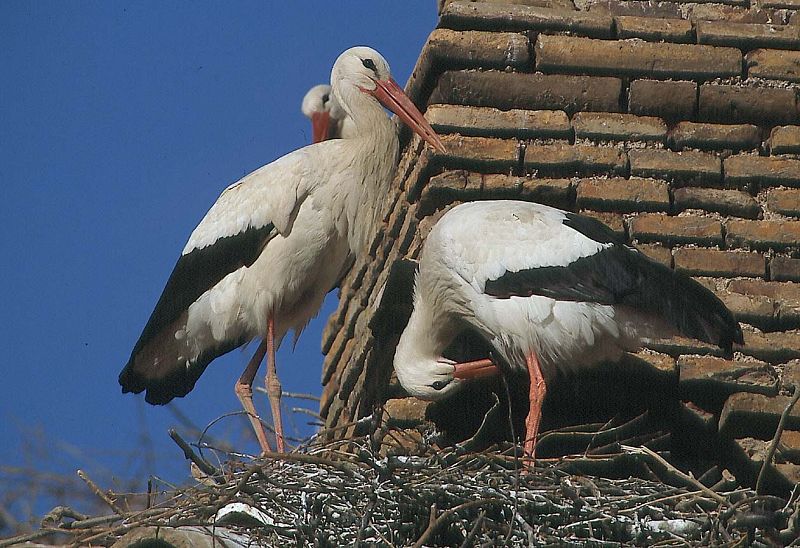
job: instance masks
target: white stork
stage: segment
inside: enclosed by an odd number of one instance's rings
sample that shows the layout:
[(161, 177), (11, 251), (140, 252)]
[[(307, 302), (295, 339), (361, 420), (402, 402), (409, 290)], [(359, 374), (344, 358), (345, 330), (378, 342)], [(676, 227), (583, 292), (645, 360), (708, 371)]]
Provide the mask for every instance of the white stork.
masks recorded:
[(530, 408), (526, 421), (525, 454), (532, 462), (547, 382), (560, 370), (567, 371), (618, 358), (623, 351), (639, 349), (644, 340), (678, 332), (717, 345), (730, 354), (733, 342), (743, 344), (741, 329), (728, 310), (713, 293), (695, 281), (652, 260), (618, 238), (609, 228), (594, 219), (534, 203), (511, 200), (475, 202), (458, 205), (442, 216), (427, 237), (420, 257), (414, 292), (414, 309), (395, 352), (394, 365), (399, 381), (410, 394), (424, 399), (441, 399), (456, 391), (463, 379), (492, 375), (499, 371), (491, 359), (458, 364), (441, 355), (459, 333), (470, 327), (494, 347), (499, 368), (528, 371)]
[(437, 135), (390, 75), (388, 64), (378, 52), (366, 47), (354, 47), (341, 54), (333, 66), (331, 77), (334, 95), (358, 131), (351, 138), (326, 141), (304, 147), (258, 169), (224, 190), (190, 237), (119, 379), (123, 392), (146, 393), (146, 402), (159, 405), (189, 393), (210, 361), (256, 338), (264, 338), (234, 388), (252, 424), (263, 452), (270, 450), (264, 429), (252, 403), (252, 383), (263, 357), (267, 355), (267, 388), (275, 426), (278, 451), (284, 451), (280, 405), (281, 389), (275, 370), (274, 351), (290, 328), (298, 335), (321, 306), (325, 295), (338, 283), (355, 254), (363, 252), (381, 220), (380, 214), (397, 161), (399, 148), (396, 126), (385, 114), (382, 103), (436, 149), (445, 150)]
[(355, 127), (352, 121), (346, 114), (331, 92), (331, 86), (327, 84), (319, 84), (309, 89), (302, 101), (301, 112), (312, 121), (312, 144), (334, 138), (349, 138), (354, 136)]

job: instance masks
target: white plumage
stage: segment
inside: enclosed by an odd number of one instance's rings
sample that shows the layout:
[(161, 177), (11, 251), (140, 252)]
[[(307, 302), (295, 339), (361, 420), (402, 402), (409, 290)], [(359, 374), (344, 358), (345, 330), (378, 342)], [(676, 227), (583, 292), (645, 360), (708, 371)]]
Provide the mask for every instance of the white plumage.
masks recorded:
[[(742, 342), (741, 331), (729, 312), (712, 293), (689, 278), (649, 259), (617, 239), (609, 229), (597, 221), (543, 205), (517, 201), (485, 201), (458, 205), (445, 214), (430, 231), (421, 254), (414, 295), (414, 310), (397, 346), (394, 363), (398, 378), (410, 394), (427, 399), (440, 399), (456, 391), (462, 378), (484, 376), (495, 368), (488, 359), (469, 364), (456, 364), (441, 355), (459, 333), (469, 327), (491, 344), (501, 366), (529, 371), (540, 386), (532, 386), (528, 436), (535, 438), (542, 400), (546, 389), (545, 381), (559, 372), (618, 358), (622, 351), (638, 349), (645, 338), (665, 336), (678, 331), (719, 345), (729, 351), (733, 342)], [(528, 455), (533, 455), (532, 440), (525, 444)]]
[(283, 448), (280, 415), (280, 385), (274, 372), (274, 351), (290, 328), (298, 334), (320, 307), (325, 295), (335, 286), (356, 254), (362, 252), (376, 228), (397, 160), (398, 142), (395, 125), (387, 118), (379, 102), (384, 102), (435, 148), (442, 148), (441, 142), (419, 112), (391, 78), (386, 61), (373, 49), (358, 46), (342, 53), (334, 65), (331, 77), (335, 97), (358, 130), (349, 138), (326, 141), (299, 149), (257, 170), (226, 189), (192, 233), (155, 308), (119, 379), (124, 392), (146, 392), (146, 401), (158, 405), (188, 393), (211, 360), (255, 338), (265, 338), (237, 384), (236, 391), (248, 413), (264, 451), (269, 449), (265, 434), (252, 405), (251, 384), (262, 358), (268, 354), (267, 386), (275, 422), (279, 450)]
[(312, 143), (320, 142), (324, 140), (338, 138), (349, 138), (354, 136), (355, 126), (331, 92), (331, 86), (326, 84), (319, 84), (309, 89), (302, 101), (301, 112), (312, 121)]

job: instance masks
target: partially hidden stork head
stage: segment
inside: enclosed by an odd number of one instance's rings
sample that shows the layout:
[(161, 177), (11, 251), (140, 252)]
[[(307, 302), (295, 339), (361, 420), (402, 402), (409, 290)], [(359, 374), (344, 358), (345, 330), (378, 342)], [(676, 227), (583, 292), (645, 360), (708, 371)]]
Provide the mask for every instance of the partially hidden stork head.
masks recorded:
[(360, 110), (353, 103), (357, 102), (358, 92), (374, 97), (378, 102), (393, 112), (416, 133), (438, 151), (446, 152), (441, 140), (418, 109), (393, 78), (386, 60), (374, 49), (362, 45), (345, 50), (335, 61), (331, 75), (331, 83), (334, 95), (349, 116), (355, 120), (360, 116)]
[(331, 132), (331, 120), (332, 114), (331, 110), (333, 99), (331, 92), (331, 86), (327, 84), (321, 84), (313, 87), (307, 92), (303, 99), (301, 109), (302, 113), (311, 120), (312, 126), (312, 143), (320, 142), (332, 137)]

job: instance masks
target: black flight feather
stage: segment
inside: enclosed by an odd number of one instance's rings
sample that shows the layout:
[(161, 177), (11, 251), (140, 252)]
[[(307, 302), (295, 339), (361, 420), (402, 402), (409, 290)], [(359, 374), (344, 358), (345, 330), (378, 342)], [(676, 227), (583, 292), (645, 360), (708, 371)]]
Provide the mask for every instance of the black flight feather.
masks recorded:
[(564, 301), (593, 302), (606, 305), (624, 305), (661, 317), (671, 323), (683, 334), (717, 345), (730, 354), (734, 342), (744, 344), (741, 329), (731, 313), (713, 292), (685, 275), (656, 262), (623, 243), (609, 228), (594, 219), (568, 213), (564, 224), (599, 242), (614, 244), (592, 255), (580, 258), (565, 266), (550, 266), (505, 273), (497, 279), (486, 281), (485, 293), (498, 298), (538, 295)]

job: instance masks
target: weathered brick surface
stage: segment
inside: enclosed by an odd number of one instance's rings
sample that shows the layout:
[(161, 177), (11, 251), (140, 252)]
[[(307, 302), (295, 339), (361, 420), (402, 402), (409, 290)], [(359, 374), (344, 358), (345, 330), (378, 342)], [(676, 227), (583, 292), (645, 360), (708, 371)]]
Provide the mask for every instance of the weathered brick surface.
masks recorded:
[(631, 81), (628, 108), (632, 114), (657, 116), (669, 120), (684, 120), (693, 119), (697, 104), (697, 84), (693, 82), (675, 81), (641, 80)]
[(800, 221), (789, 221), (777, 220), (763, 221), (730, 219), (725, 222), (727, 245), (735, 247), (746, 247), (754, 249), (769, 249), (780, 250), (792, 247), (800, 247)]
[(691, 151), (674, 152), (666, 150), (648, 149), (634, 149), (629, 151), (631, 175), (644, 177), (657, 178), (673, 181), (699, 182), (705, 185), (713, 185), (718, 184), (722, 181), (721, 160), (714, 155)]
[(766, 197), (766, 205), (769, 210), (783, 215), (800, 217), (800, 189), (773, 188), (768, 191)]
[(669, 244), (684, 243), (696, 243), (706, 245), (716, 245), (722, 242), (721, 223), (714, 219), (696, 216), (671, 216), (660, 214), (644, 214), (631, 219), (629, 225), (631, 237), (643, 242), (664, 242)]
[(694, 339), (680, 336), (675, 336), (670, 338), (648, 341), (647, 348), (676, 357), (683, 355), (710, 355), (721, 356), (722, 352), (717, 346)]
[(650, 258), (668, 267), (673, 268), (673, 261), (672, 252), (669, 248), (659, 244), (651, 244), (641, 243), (636, 245), (637, 249)]
[(440, 26), (456, 29), (501, 30), (527, 30), (570, 31), (588, 36), (603, 37), (611, 37), (613, 20), (608, 15), (597, 15), (589, 13), (520, 5), (454, 1), (447, 5), (441, 14)]
[(436, 163), (452, 168), (462, 168), (482, 170), (506, 170), (517, 165), (519, 157), (519, 142), (515, 140), (478, 137), (467, 137), (456, 135), (441, 135), (442, 141), (447, 151), (446, 153), (435, 153), (433, 158)]
[(763, 157), (752, 155), (737, 155), (726, 158), (724, 162), (725, 182), (737, 186), (753, 182), (763, 185), (773, 185), (800, 186), (800, 160), (780, 157)]
[(800, 44), (800, 28), (787, 25), (780, 25), (745, 23), (735, 23), (727, 21), (697, 21), (696, 26), (697, 39), (698, 43), (741, 48), (746, 50), (760, 47), (796, 49)]
[(800, 0), (761, 0), (760, 5), (766, 8), (784, 8), (789, 9), (796, 10), (800, 9)]
[[(787, 396), (777, 396), (771, 397), (763, 394), (743, 393), (738, 393), (730, 396), (727, 400), (721, 414), (719, 426), (721, 432), (728, 436), (739, 436), (746, 435), (768, 439), (773, 435), (779, 419), (791, 398)], [(786, 428), (795, 429), (800, 429), (800, 409), (794, 408), (787, 418)]]
[(681, 122), (672, 128), (669, 133), (669, 140), (672, 147), (677, 149), (692, 148), (719, 150), (727, 149), (734, 150), (745, 150), (758, 148), (761, 143), (761, 132), (758, 127), (748, 124), (736, 124), (732, 125), (686, 122)]
[(681, 43), (694, 43), (694, 33), (691, 22), (683, 19), (671, 19), (651, 17), (625, 16), (619, 16), (614, 18), (617, 35), (621, 39), (636, 38), (657, 42), (662, 41)]
[(767, 296), (778, 301), (791, 301), (800, 303), (800, 284), (775, 282), (768, 282), (752, 280), (732, 280), (728, 285), (728, 290), (736, 292), (757, 295)]
[(563, 72), (593, 74), (707, 79), (739, 75), (742, 69), (742, 57), (740, 51), (732, 48), (664, 43), (658, 44), (633, 40), (623, 41), (598, 40), (586, 38), (540, 34), (534, 46), (536, 69), (545, 72)]
[[(750, 52), (746, 56), (745, 61), (749, 77), (757, 77), (774, 80), (783, 80), (793, 82), (800, 82), (800, 51), (770, 50), (763, 49)], [(800, 26), (789, 26), (786, 28), (793, 28), (800, 34)]]
[(767, 362), (774, 363), (779, 363), (800, 357), (800, 334), (793, 332), (778, 332), (762, 333), (745, 331), (744, 335), (745, 345), (736, 349), (742, 353)]
[(524, 68), (530, 64), (529, 43), (528, 38), (523, 34), (470, 31), (455, 31), (448, 29), (435, 29), (429, 38), (428, 45), (430, 54), (434, 56), (436, 62), (447, 66), (470, 67), (499, 68), (511, 67), (516, 68)]
[(428, 407), (431, 403), (412, 397), (402, 398), (390, 399), (384, 403), (384, 411), (396, 425), (412, 423), (420, 423), (425, 420)]
[(766, 269), (765, 259), (763, 255), (759, 253), (738, 252), (701, 248), (681, 248), (674, 251), (674, 264), (676, 269), (693, 276), (715, 276), (732, 277), (736, 276), (759, 277), (764, 277)]
[[(764, 464), (772, 442), (766, 440), (771, 439), (770, 432), (774, 433), (775, 428), (770, 429), (771, 421), (760, 420), (758, 416), (753, 416), (756, 423), (752, 426), (758, 429), (758, 434), (765, 439), (761, 440), (750, 437), (743, 437), (732, 440), (728, 447), (728, 456), (731, 468), (735, 472), (737, 480), (753, 485), (757, 482), (763, 468), (762, 487), (766, 492), (777, 492), (787, 497), (800, 481), (800, 465), (789, 462), (781, 462), (786, 458), (779, 450), (765, 467)], [(745, 420), (751, 420), (748, 416)], [(745, 427), (738, 430), (746, 430)]]
[(730, 394), (738, 392), (749, 392), (773, 396), (777, 394), (779, 385), (777, 376), (773, 368), (764, 362), (742, 361), (736, 361), (708, 356), (682, 356), (678, 359), (679, 377), (679, 384), (681, 389), (689, 391), (697, 391)]
[(689, 209), (697, 209), (745, 218), (757, 218), (761, 212), (760, 204), (750, 195), (738, 190), (727, 190), (693, 187), (686, 187), (673, 190), (673, 205), (676, 212), (680, 212)]
[(699, 101), (699, 120), (704, 121), (726, 123), (751, 123), (762, 126), (780, 124), (790, 124), (798, 119), (794, 89), (743, 87), (727, 85), (702, 84), (700, 88)]
[(763, 296), (751, 295), (724, 291), (718, 292), (718, 296), (729, 310), (731, 311), (737, 321), (748, 324), (766, 331), (777, 329), (778, 325), (779, 305), (772, 299)]
[(667, 211), (670, 205), (668, 189), (668, 185), (664, 182), (647, 179), (638, 179), (611, 178), (607, 179), (584, 179), (579, 182), (577, 190), (577, 207), (605, 211), (630, 212), (641, 211)]
[(581, 110), (592, 111), (615, 112), (620, 111), (621, 79), (605, 77), (507, 73), (496, 71), (448, 71), (441, 75), (437, 86), (430, 98), (430, 103), (445, 103), (494, 107), (505, 110), (512, 109), (536, 109), (562, 110), (571, 113)]
[(769, 266), (771, 280), (780, 281), (791, 281), (795, 282), (800, 281), (800, 259), (780, 256), (776, 256), (771, 259)]
[(551, 145), (530, 145), (526, 148), (524, 161), (525, 169), (529, 172), (535, 171), (545, 175), (556, 172), (561, 175), (568, 174), (623, 174), (627, 167), (627, 158), (623, 151), (615, 148), (584, 145), (553, 144)]
[(769, 149), (771, 154), (800, 154), (800, 126), (779, 126), (772, 129), (768, 142)]
[(519, 198), (545, 204), (564, 209), (571, 209), (574, 202), (573, 194), (574, 194), (572, 182), (568, 179), (548, 179), (524, 178)]
[(782, 16), (774, 10), (762, 9), (755, 7), (748, 9), (742, 9), (741, 7), (729, 5), (721, 5), (717, 3), (703, 4), (687, 5), (684, 10), (688, 15), (688, 19), (695, 21), (725, 21), (735, 23), (769, 23), (782, 20)]
[(666, 124), (660, 118), (619, 113), (608, 113), (578, 112), (573, 116), (572, 121), (576, 137), (599, 140), (646, 141), (665, 142), (667, 130)]
[(472, 107), (457, 105), (430, 105), (424, 115), (438, 133), (458, 133), (465, 135), (530, 138), (570, 138), (572, 131), (569, 119), (564, 111), (550, 110), (537, 111), (514, 109), (504, 111), (489, 107)]
[(578, 213), (596, 219), (603, 223), (614, 231), (618, 235), (625, 238), (625, 233), (624, 218), (622, 214), (613, 212), (606, 212), (582, 209)]

